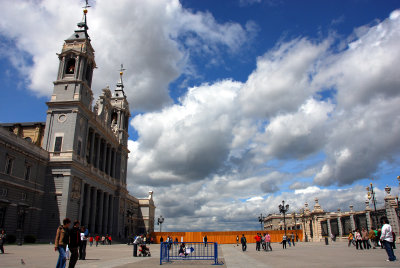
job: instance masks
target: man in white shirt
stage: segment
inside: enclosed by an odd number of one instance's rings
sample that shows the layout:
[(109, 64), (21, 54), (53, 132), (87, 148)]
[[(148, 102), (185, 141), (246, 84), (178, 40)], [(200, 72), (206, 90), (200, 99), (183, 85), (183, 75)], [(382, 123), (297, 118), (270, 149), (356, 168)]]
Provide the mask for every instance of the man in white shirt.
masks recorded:
[(392, 227), (389, 224), (387, 217), (382, 217), (381, 220), (381, 222), (383, 225), (381, 229), (381, 235), (380, 239), (382, 242), (384, 246), (387, 253), (389, 259), (386, 261), (394, 261), (396, 260), (396, 256), (394, 255), (393, 250), (391, 244), (393, 241)]

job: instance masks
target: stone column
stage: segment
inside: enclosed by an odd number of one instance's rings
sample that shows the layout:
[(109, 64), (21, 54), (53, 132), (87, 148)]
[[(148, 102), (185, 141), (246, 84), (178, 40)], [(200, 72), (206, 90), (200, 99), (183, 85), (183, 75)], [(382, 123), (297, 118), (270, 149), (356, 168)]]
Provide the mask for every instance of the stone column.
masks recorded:
[(350, 217), (351, 226), (352, 230), (355, 230), (356, 228), (356, 226), (354, 218), (354, 214), (351, 214)]
[(90, 155), (89, 154), (90, 163), (93, 167), (94, 164), (94, 160), (95, 160), (94, 154), (95, 140), (95, 133), (93, 129), (91, 140)]
[(328, 236), (330, 237), (332, 233), (331, 225), (330, 220), (330, 218), (327, 218), (327, 222), (328, 232)]
[(99, 165), (100, 159), (100, 152), (101, 142), (101, 138), (99, 135), (97, 145), (96, 161), (96, 166), (99, 170), (100, 169)]
[(85, 184), (83, 180), (81, 180), (81, 193), (79, 207), (79, 212), (78, 214), (79, 220), (82, 224), (83, 216), (83, 210), (85, 199)]
[(400, 229), (399, 220), (396, 211), (396, 209), (398, 205), (395, 196), (390, 195), (391, 189), (391, 188), (387, 186), (386, 185), (385, 190), (387, 195), (386, 195), (384, 199), (385, 201), (385, 206), (387, 217), (392, 228), (392, 229), (396, 236), (396, 240), (399, 241), (399, 227)]
[(111, 175), (111, 169), (110, 171), (111, 165), (111, 151), (112, 147), (110, 146), (108, 146), (107, 149), (107, 172), (105, 172), (109, 175)]
[(103, 205), (104, 199), (103, 201), (104, 196), (103, 191), (99, 190), (98, 189), (97, 193), (99, 197), (98, 200), (98, 205), (97, 203), (98, 209), (96, 225), (96, 229), (100, 232), (102, 232), (103, 214)]
[[(85, 184), (85, 190), (86, 188), (85, 195), (85, 211), (82, 212), (84, 213), (83, 220), (83, 225), (87, 228), (89, 227), (90, 217), (91, 198), (91, 188), (89, 184)], [(91, 231), (90, 229), (89, 232)]]
[(111, 177), (115, 178), (115, 171), (116, 161), (116, 157), (115, 150), (112, 150), (112, 157), (111, 155), (112, 162), (111, 160), (112, 164), (111, 171), (112, 171), (111, 173)]
[(337, 221), (338, 221), (338, 225), (339, 237), (341, 238), (343, 235), (343, 231), (341, 222), (341, 218), (342, 217), (338, 216)]
[(114, 210), (113, 204), (114, 205), (113, 195), (110, 194), (109, 197), (109, 218), (108, 225), (109, 229), (108, 233), (114, 235), (113, 226)]
[(91, 232), (96, 233), (97, 231), (95, 227), (96, 225), (97, 199), (97, 190), (95, 187), (91, 187), (91, 191), (92, 195), (91, 198), (90, 215), (90, 228), (92, 229)]
[(106, 169), (107, 157), (107, 143), (108, 142), (104, 141), (103, 154), (103, 163), (102, 170), (105, 174), (106, 173)]
[(109, 213), (109, 194), (106, 192), (104, 192), (104, 196), (103, 211), (104, 211), (103, 218), (103, 233), (108, 233), (108, 229)]

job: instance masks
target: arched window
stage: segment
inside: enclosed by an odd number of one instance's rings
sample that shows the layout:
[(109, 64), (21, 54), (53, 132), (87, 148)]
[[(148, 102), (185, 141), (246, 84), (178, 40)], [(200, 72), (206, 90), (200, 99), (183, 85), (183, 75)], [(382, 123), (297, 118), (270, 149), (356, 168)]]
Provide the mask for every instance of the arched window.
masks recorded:
[(71, 59), (68, 59), (66, 67), (66, 74), (74, 74), (75, 72), (75, 59), (73, 58), (69, 58)]
[(112, 120), (112, 124), (111, 125), (113, 126), (117, 124), (118, 116), (119, 115), (115, 112), (113, 113), (112, 114), (112, 118), (111, 116)]

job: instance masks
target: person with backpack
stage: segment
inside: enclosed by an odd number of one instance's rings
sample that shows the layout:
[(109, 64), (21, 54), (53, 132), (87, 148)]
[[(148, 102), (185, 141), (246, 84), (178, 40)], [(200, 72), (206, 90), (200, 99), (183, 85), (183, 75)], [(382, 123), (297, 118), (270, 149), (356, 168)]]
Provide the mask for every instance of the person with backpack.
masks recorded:
[(245, 234), (242, 234), (241, 241), (242, 247), (242, 251), (246, 251), (247, 247), (247, 241), (245, 236), (243, 235)]
[(59, 257), (57, 263), (56, 268), (65, 268), (66, 266), (66, 248), (69, 243), (69, 227), (71, 222), (69, 218), (65, 218), (63, 221), (63, 225), (59, 226), (57, 229), (57, 231), (55, 239), (55, 251), (59, 251)]

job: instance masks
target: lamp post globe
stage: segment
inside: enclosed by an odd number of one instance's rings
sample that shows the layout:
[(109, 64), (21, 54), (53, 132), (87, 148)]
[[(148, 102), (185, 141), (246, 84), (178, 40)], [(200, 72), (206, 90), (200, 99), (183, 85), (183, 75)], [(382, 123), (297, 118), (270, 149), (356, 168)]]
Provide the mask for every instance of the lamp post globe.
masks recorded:
[(259, 217), (258, 215), (258, 221), (259, 221), (261, 226), (261, 230), (265, 229), (263, 228), (264, 218), (262, 214), (261, 213)]
[(162, 230), (162, 224), (164, 221), (164, 219), (161, 214), (160, 217), (159, 217), (157, 222), (158, 224), (159, 226), (160, 224), (160, 233)]

